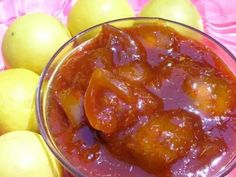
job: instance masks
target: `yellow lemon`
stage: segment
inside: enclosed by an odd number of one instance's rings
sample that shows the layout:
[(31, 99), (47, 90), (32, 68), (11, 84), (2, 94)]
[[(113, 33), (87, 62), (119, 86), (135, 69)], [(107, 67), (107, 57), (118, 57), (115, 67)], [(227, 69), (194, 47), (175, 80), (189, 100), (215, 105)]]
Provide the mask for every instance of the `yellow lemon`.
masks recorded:
[(134, 12), (127, 0), (79, 0), (73, 7), (69, 14), (68, 19), (68, 26), (69, 30), (73, 36), (82, 31), (97, 24), (112, 20), (119, 19), (119, 18), (132, 17), (134, 16)]
[(10, 70), (1, 71), (0, 74), (0, 134), (10, 131), (17, 130), (29, 130), (36, 131), (38, 130), (37, 125), (35, 109), (35, 95), (37, 84), (38, 84), (39, 76), (33, 72), (29, 70), (25, 69), (8, 69)]
[(42, 138), (39, 134), (28, 131), (13, 131), (0, 136), (0, 176), (3, 177), (58, 177), (62, 176), (61, 168), (57, 161), (47, 147)]
[(190, 1), (191, 0), (152, 0), (146, 5), (140, 13), (140, 16), (154, 17), (158, 17), (167, 19), (175, 21), (191, 26), (200, 30), (203, 30), (203, 26), (201, 17), (199, 13), (195, 7)]
[(18, 68), (26, 68), (40, 74), (47, 63), (53, 55), (66, 41), (70, 39), (70, 34), (66, 27), (58, 20), (52, 16), (40, 13), (35, 13), (22, 16), (15, 20), (9, 27), (4, 36), (3, 41), (2, 48), (4, 59), (6, 63), (9, 67)]

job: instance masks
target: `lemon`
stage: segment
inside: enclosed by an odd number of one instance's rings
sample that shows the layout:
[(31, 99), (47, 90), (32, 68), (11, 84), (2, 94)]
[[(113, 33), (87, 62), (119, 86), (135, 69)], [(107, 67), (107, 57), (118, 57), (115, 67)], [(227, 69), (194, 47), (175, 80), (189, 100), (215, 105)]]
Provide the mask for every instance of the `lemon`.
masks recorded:
[(116, 19), (128, 17), (132, 17), (134, 16), (134, 12), (127, 0), (79, 0), (73, 7), (70, 12), (68, 18), (68, 26), (69, 30), (73, 36), (82, 31), (97, 24)]
[(36, 13), (34, 14), (29, 14), (22, 16), (17, 19), (10, 25), (5, 34), (3, 40), (2, 48), (4, 60), (9, 67), (16, 68), (26, 68), (40, 74), (47, 63), (53, 55), (66, 41), (70, 39), (70, 34), (66, 27), (61, 23), (55, 17), (48, 15), (40, 13)]
[(13, 131), (15, 132), (10, 132), (0, 136), (0, 176), (3, 177), (58, 177), (62, 176), (61, 174), (61, 170), (60, 166), (54, 157), (48, 149), (42, 138), (39, 134), (28, 131)]
[(8, 69), (10, 70), (1, 71), (0, 74), (0, 134), (7, 133), (5, 132), (16, 130), (29, 130), (36, 131), (38, 130), (37, 125), (35, 109), (34, 103), (35, 97), (36, 88), (38, 83), (39, 77), (38, 75), (31, 71), (26, 69)]
[(191, 0), (152, 0), (146, 5), (140, 13), (140, 16), (151, 17), (160, 17), (166, 19), (172, 20), (178, 22), (191, 26), (200, 30), (203, 30), (203, 25), (201, 17), (199, 13), (195, 7), (190, 1)]

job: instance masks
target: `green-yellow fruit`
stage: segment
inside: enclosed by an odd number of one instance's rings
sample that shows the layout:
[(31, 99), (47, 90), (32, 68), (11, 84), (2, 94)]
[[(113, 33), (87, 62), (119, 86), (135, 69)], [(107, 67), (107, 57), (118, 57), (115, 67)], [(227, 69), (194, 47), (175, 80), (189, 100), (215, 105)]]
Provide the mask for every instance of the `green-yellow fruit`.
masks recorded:
[(42, 138), (39, 134), (28, 131), (13, 131), (15, 132), (10, 132), (0, 136), (0, 176), (3, 177), (58, 177), (62, 176), (61, 173), (61, 168), (60, 166), (52, 154), (48, 149)]
[(15, 20), (9, 27), (4, 36), (3, 41), (2, 48), (4, 59), (7, 65), (11, 68), (26, 68), (40, 74), (45, 66), (49, 60), (53, 55), (66, 41), (70, 39), (70, 34), (66, 27), (61, 23), (55, 17), (48, 15), (40, 13), (35, 13), (22, 16)]
[(141, 10), (140, 16), (153, 17), (158, 17), (178, 22), (191, 26), (200, 30), (203, 30), (203, 26), (200, 14), (199, 13), (195, 7), (190, 1), (191, 0), (152, 0), (151, 2), (146, 5), (142, 11)]
[(33, 72), (29, 70), (25, 69), (8, 69), (0, 72), (0, 135), (7, 132), (15, 130), (29, 130), (36, 131), (38, 130), (36, 118), (35, 107), (35, 95), (37, 84), (38, 84), (39, 76)]
[(134, 12), (132, 8), (129, 4), (127, 0), (79, 0), (73, 7), (69, 14), (68, 19), (68, 26), (69, 30), (73, 36), (82, 31), (97, 24), (112, 20), (119, 19), (119, 18), (132, 17), (134, 16)]

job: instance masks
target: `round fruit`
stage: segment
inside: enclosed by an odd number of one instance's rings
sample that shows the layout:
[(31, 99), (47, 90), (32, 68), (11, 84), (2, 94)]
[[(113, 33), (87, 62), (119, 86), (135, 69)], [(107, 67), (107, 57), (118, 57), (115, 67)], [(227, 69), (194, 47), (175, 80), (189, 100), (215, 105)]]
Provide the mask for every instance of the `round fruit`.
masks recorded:
[(203, 26), (202, 22), (201, 17), (194, 5), (188, 0), (152, 0), (151, 2), (146, 5), (142, 11), (141, 10), (140, 16), (154, 17), (154, 16), (179, 22), (187, 25), (191, 26), (200, 30), (203, 30)]
[(29, 130), (36, 131), (38, 130), (37, 126), (36, 117), (34, 106), (35, 95), (37, 84), (38, 84), (39, 76), (33, 72), (29, 70), (25, 69), (8, 69), (10, 70), (1, 71), (0, 74), (0, 134), (7, 133), (5, 132), (16, 130)]
[(58, 163), (54, 157), (48, 149), (42, 138), (39, 134), (28, 131), (13, 131), (15, 132), (10, 132), (0, 136), (0, 171), (1, 177), (58, 177), (62, 176), (61, 173), (61, 169)]
[(82, 31), (97, 24), (116, 19), (128, 17), (132, 17), (134, 16), (134, 12), (132, 8), (129, 4), (127, 0), (90, 0), (92, 1), (84, 0), (79, 0), (73, 7), (69, 14), (68, 19), (68, 27), (70, 31), (73, 36)]
[(62, 24), (54, 17), (46, 14), (37, 13), (35, 14), (30, 14), (20, 17), (13, 22), (9, 27), (4, 36), (3, 41), (2, 48), (4, 59), (6, 63), (9, 67), (17, 68), (17, 67), (29, 69), (39, 74), (40, 74), (45, 66), (49, 60), (53, 55), (59, 48), (63, 44), (71, 37), (69, 32), (66, 27)]

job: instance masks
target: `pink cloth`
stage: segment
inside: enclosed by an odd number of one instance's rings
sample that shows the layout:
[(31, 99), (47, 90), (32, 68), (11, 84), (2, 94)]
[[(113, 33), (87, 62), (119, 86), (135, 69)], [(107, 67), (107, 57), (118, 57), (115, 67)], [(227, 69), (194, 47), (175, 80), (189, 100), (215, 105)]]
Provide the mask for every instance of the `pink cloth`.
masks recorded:
[(227, 48), (236, 56), (236, 9), (235, 11), (236, 1), (234, 0), (192, 0), (194, 4), (195, 4), (201, 15), (203, 20), (204, 26), (204, 31), (211, 36), (220, 42)]
[[(204, 26), (204, 31), (211, 36), (220, 42), (232, 52), (236, 57), (236, 9), (235, 11), (236, 1), (234, 0), (191, 0), (195, 5), (199, 11), (202, 17)], [(64, 23), (66, 23), (67, 15), (72, 6), (76, 0), (0, 0), (0, 49), (2, 43), (2, 39), (8, 25), (18, 16), (30, 13), (37, 12), (44, 12), (55, 16)], [(149, 0), (128, 0), (137, 14)], [(1, 49), (0, 51), (0, 70), (5, 68), (4, 67), (3, 59)], [(230, 177), (236, 177), (236, 168), (227, 176)]]

